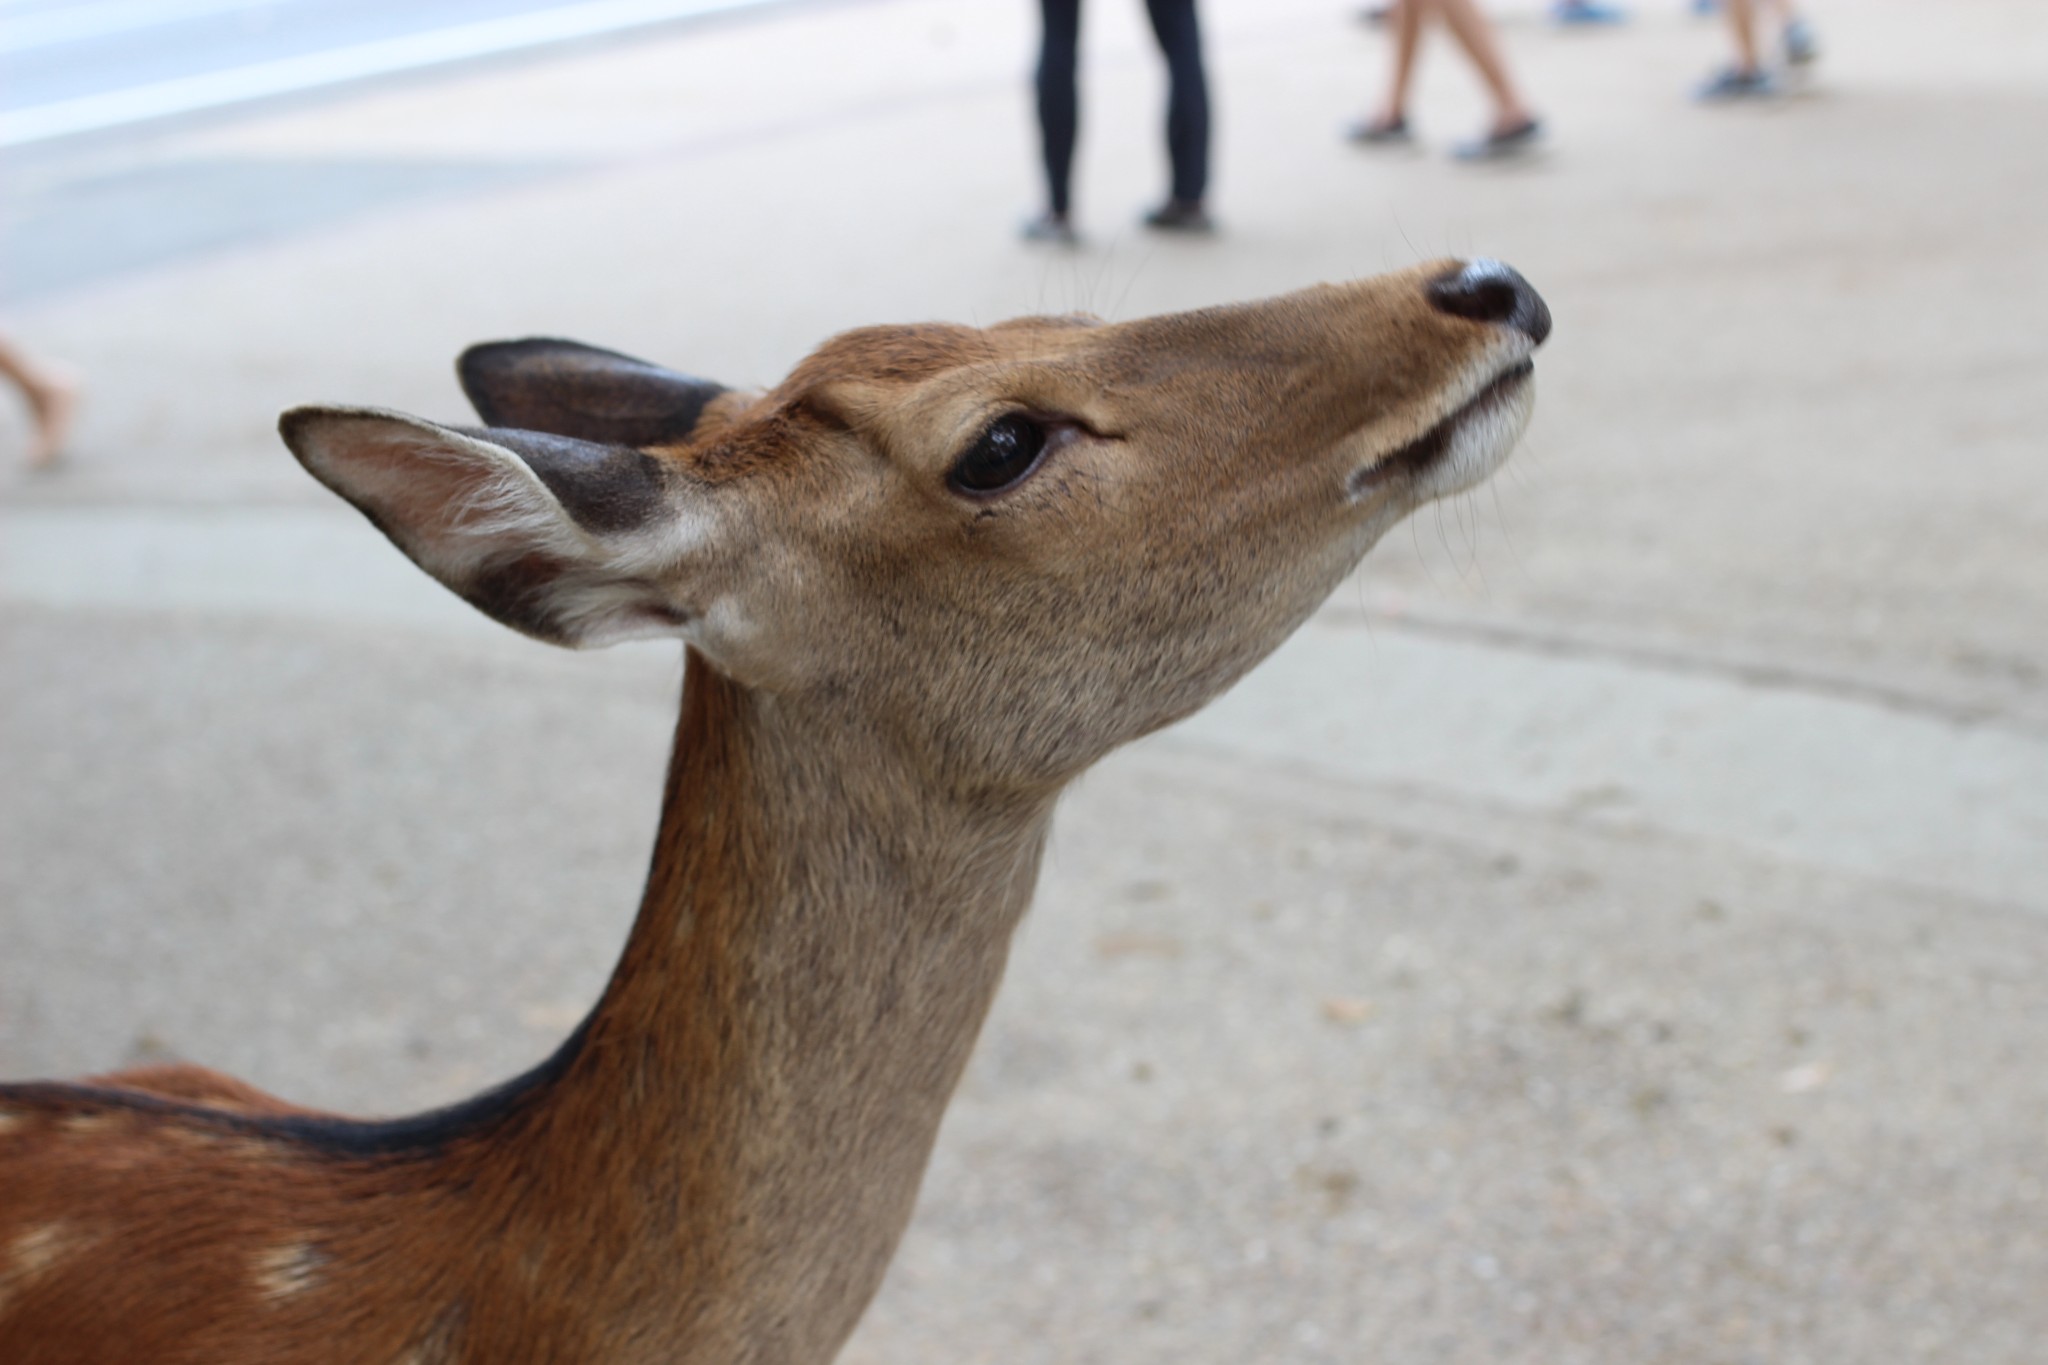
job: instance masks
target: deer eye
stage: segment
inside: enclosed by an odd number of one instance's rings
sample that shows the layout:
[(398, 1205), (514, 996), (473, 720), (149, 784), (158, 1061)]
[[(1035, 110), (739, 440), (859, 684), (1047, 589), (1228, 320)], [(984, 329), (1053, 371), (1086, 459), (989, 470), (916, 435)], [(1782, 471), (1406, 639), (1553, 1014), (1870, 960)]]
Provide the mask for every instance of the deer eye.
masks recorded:
[(1034, 469), (1047, 445), (1047, 431), (1040, 423), (1024, 415), (1012, 413), (994, 420), (956, 461), (947, 480), (956, 491), (972, 494), (990, 494), (1015, 485)]

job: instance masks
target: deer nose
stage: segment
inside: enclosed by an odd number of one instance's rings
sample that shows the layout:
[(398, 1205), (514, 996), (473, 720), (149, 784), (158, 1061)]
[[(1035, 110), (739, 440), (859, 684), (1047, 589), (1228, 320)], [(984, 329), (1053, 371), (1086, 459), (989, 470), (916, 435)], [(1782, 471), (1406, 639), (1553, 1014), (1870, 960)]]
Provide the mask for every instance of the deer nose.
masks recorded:
[(1424, 290), (1431, 303), (1440, 311), (1463, 318), (1509, 326), (1526, 334), (1539, 346), (1551, 332), (1551, 314), (1543, 299), (1520, 273), (1498, 260), (1478, 257), (1430, 281)]

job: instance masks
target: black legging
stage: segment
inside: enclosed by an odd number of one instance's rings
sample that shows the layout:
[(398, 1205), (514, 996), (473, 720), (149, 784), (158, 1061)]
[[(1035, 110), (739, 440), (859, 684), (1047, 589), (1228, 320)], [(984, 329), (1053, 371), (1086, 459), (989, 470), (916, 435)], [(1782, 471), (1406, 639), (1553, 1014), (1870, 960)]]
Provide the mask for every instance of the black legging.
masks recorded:
[[(1172, 165), (1172, 198), (1183, 201), (1199, 201), (1206, 192), (1209, 112), (1195, 0), (1145, 0), (1152, 27), (1168, 63), (1170, 80), (1166, 134)], [(1076, 74), (1081, 0), (1041, 0), (1045, 36), (1037, 76), (1037, 101), (1052, 213), (1066, 215), (1070, 205), (1069, 184), (1078, 120)]]

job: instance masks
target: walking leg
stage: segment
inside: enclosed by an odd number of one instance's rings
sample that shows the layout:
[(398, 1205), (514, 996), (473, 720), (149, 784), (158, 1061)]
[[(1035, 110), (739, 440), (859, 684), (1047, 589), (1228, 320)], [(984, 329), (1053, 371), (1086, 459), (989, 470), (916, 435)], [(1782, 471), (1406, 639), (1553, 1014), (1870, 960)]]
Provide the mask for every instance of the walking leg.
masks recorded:
[(1754, 74), (1760, 71), (1761, 66), (1756, 37), (1756, 20), (1754, 0), (1725, 0), (1726, 11), (1737, 53), (1737, 70), (1746, 74)]
[(1451, 32), (1469, 56), (1492, 97), (1495, 107), (1493, 132), (1499, 134), (1523, 127), (1533, 121), (1533, 116), (1512, 80), (1490, 23), (1473, 0), (1431, 0), (1443, 17)]
[(63, 453), (78, 396), (78, 386), (73, 376), (61, 367), (48, 367), (33, 360), (5, 337), (0, 337), (0, 375), (20, 389), (28, 405), (34, 432), (27, 459), (32, 468), (53, 465)]
[(1393, 67), (1386, 97), (1377, 115), (1364, 127), (1392, 130), (1404, 127), (1421, 33), (1429, 6), (1429, 0), (1395, 0), (1390, 16), (1393, 42)]

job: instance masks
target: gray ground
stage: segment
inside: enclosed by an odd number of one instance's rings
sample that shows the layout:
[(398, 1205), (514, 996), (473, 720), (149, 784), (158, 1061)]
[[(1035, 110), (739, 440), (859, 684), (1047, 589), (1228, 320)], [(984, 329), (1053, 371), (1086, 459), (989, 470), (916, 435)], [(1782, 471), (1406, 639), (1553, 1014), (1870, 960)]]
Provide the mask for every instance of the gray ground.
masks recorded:
[(382, 1112), (447, 1099), (534, 1060), (576, 1019), (620, 943), (644, 858), (679, 668), (665, 649), (559, 656), (470, 617), (300, 473), (270, 432), (276, 408), (316, 397), (459, 415), (448, 359), (468, 340), (538, 331), (576, 335), (736, 382), (770, 381), (830, 330), (867, 321), (1083, 307), (1127, 317), (1481, 249), (1521, 265), (1557, 312), (1532, 436), (1500, 481), (1396, 534), (1292, 645), (1211, 712), (1102, 766), (1068, 801), (1048, 876), (899, 1262), (848, 1361), (2039, 1362), (2048, 1333), (2048, 482), (2040, 376), (2048, 356), (2048, 17), (2027, 0), (1815, 4), (1827, 56), (1811, 91), (1770, 109), (1698, 110), (1681, 95), (1720, 55), (1719, 32), (1649, 0), (1625, 30), (1564, 34), (1511, 9), (1506, 37), (1556, 136), (1537, 165), (1473, 174), (1436, 154), (1480, 112), (1462, 69), (1434, 50), (1419, 111), (1427, 155), (1363, 157), (1332, 136), (1374, 89), (1383, 53), (1340, 5), (1283, 0), (1208, 3), (1220, 122), (1216, 243), (1151, 243), (1126, 225), (1157, 188), (1157, 73), (1134, 5), (1092, 5), (1079, 255), (1031, 253), (1007, 235), (1035, 197), (1023, 92), (1027, 7), (988, 0), (900, 0), (788, 12), (13, 157), (11, 331), (86, 366), (95, 385), (74, 464), (52, 477), (0, 474), (0, 1074), (66, 1074), (167, 1053), (201, 1059), (308, 1102)]

